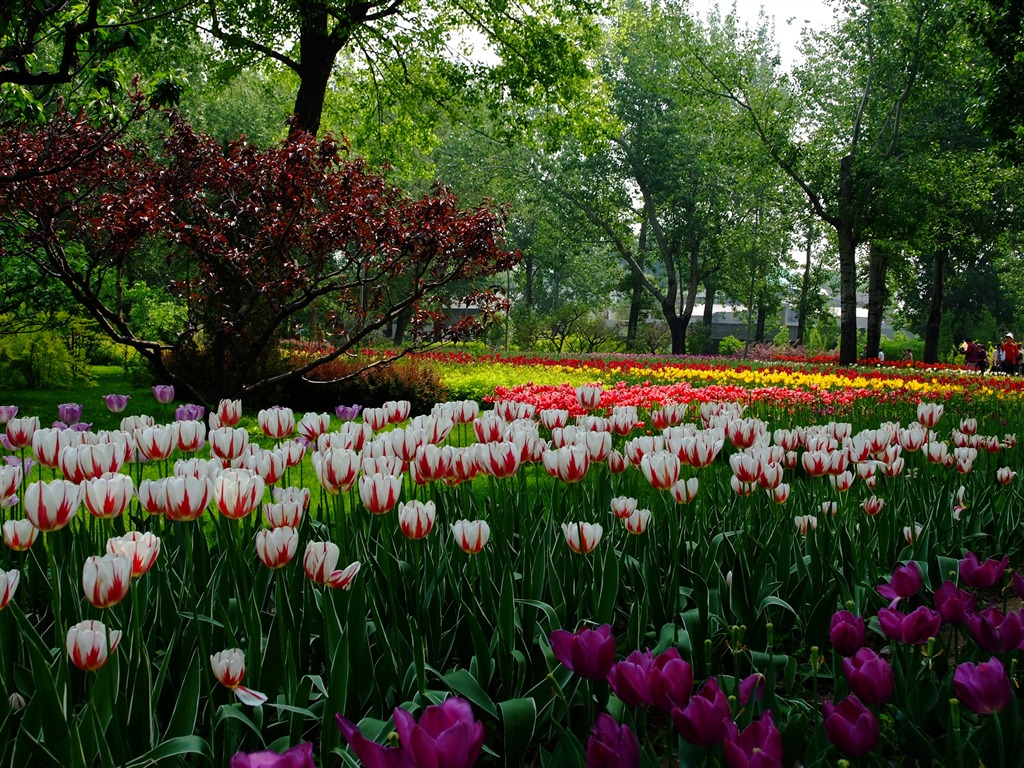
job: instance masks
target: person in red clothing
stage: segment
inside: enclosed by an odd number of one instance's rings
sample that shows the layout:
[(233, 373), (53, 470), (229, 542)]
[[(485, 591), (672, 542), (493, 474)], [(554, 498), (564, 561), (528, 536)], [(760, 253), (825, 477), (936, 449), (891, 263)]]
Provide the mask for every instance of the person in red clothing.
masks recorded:
[(1002, 347), (1003, 371), (1009, 374), (1015, 374), (1019, 372), (1020, 368), (1020, 348), (1011, 332), (1007, 332), (1004, 337), (1001, 347)]

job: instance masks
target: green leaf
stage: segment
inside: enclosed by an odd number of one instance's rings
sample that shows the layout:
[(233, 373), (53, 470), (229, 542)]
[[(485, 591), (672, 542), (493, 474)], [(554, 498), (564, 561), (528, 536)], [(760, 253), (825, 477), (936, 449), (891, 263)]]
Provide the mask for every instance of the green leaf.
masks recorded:
[(170, 721), (164, 733), (165, 742), (171, 739), (192, 734), (195, 730), (195, 726), (198, 713), (200, 688), (200, 667), (198, 655), (193, 655), (183, 680), (179, 688), (175, 705)]
[(519, 698), (504, 701), (499, 704), (504, 731), (504, 757), (506, 766), (518, 766), (523, 764), (523, 758), (532, 741), (537, 721), (537, 707), (536, 700), (532, 698)]
[(148, 752), (125, 766), (125, 768), (144, 768), (155, 764), (164, 759), (184, 755), (197, 755), (212, 766), (213, 760), (213, 752), (209, 743), (204, 739), (195, 735), (184, 736), (172, 738), (164, 741)]
[[(497, 720), (499, 716), (497, 708), (486, 692), (468, 670), (458, 669), (446, 675), (439, 675), (450, 687), (452, 691), (464, 697)], [(430, 669), (435, 674), (439, 674), (434, 670)]]

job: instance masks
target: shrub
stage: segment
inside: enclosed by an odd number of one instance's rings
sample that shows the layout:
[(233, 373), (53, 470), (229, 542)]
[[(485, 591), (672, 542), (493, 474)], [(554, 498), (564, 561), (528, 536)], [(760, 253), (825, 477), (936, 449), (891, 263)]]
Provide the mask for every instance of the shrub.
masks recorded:
[(731, 335), (720, 340), (718, 347), (719, 354), (730, 356), (742, 353), (744, 349), (744, 342)]
[(290, 407), (297, 411), (332, 412), (337, 405), (359, 404), (365, 407), (378, 407), (388, 400), (408, 400), (412, 405), (412, 414), (428, 413), (435, 403), (445, 401), (448, 395), (434, 364), (418, 358), (400, 358), (377, 368), (360, 371), (367, 363), (364, 357), (354, 361), (346, 358), (333, 361), (316, 369), (306, 379), (274, 393), (259, 393), (259, 399)]
[(69, 349), (62, 336), (51, 330), (41, 330), (0, 337), (0, 377), (8, 387), (24, 386), (37, 388), (94, 383), (87, 366), (83, 349), (73, 352)]
[(712, 329), (710, 325), (701, 321), (695, 323), (691, 322), (687, 329), (686, 336), (686, 349), (688, 354), (711, 354), (717, 351), (717, 345), (712, 336)]

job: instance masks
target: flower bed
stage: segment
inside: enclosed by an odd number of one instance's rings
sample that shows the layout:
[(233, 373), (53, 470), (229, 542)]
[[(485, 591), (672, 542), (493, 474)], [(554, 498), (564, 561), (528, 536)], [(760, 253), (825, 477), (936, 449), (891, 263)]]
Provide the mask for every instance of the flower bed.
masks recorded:
[[(287, 408), (260, 411), (251, 430), (240, 429), (241, 403), (223, 402), (207, 423), (197, 409), (178, 407), (179, 422), (159, 426), (130, 409), (117, 432), (48, 428), (3, 409), (9, 452), (0, 476), (5, 557), (0, 578), (0, 679), (8, 706), (2, 750), (7, 763), (26, 765), (246, 764), (245, 752), (290, 750), (288, 765), (451, 765), (831, 764), (842, 758), (878, 763), (1015, 764), (1021, 754), (1020, 662), (1024, 640), (1020, 467), (1014, 381), (945, 375), (915, 379), (768, 368), (653, 368), (603, 369), (608, 386), (520, 385), (498, 390), (486, 412), (474, 401), (442, 402), (428, 414), (410, 414), (407, 402), (296, 418)], [(593, 375), (559, 363), (558, 376)]]

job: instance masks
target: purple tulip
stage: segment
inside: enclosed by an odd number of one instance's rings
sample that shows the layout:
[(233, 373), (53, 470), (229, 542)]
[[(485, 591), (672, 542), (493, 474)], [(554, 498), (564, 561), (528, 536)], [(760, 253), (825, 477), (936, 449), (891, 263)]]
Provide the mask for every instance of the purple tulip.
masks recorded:
[(854, 694), (835, 704), (827, 701), (823, 703), (825, 732), (830, 742), (849, 757), (860, 757), (875, 748), (879, 740), (880, 726), (878, 719)]
[(189, 403), (178, 406), (175, 412), (175, 421), (202, 421), (206, 410), (203, 406)]
[(915, 595), (922, 589), (922, 578), (920, 569), (916, 562), (911, 561), (903, 565), (897, 566), (893, 572), (889, 582), (876, 587), (877, 591), (888, 600), (895, 602), (902, 598), (907, 598)]
[(731, 720), (728, 724), (728, 735), (723, 745), (726, 765), (730, 768), (774, 768), (782, 764), (783, 748), (780, 732), (774, 723), (772, 713), (767, 710), (761, 718), (750, 723), (744, 731), (739, 732), (737, 726)]
[(83, 405), (78, 403), (63, 403), (58, 406), (58, 415), (60, 420), (69, 426), (73, 425), (79, 422), (82, 416), (83, 410)]
[(416, 768), (402, 746), (388, 747), (372, 741), (363, 736), (355, 723), (345, 718), (340, 714), (336, 714), (335, 719), (338, 727), (346, 741), (366, 768)]
[(6, 423), (16, 417), (19, 409), (18, 405), (5, 405), (0, 407), (0, 426), (8, 424)]
[(738, 697), (741, 705), (746, 706), (753, 696), (755, 702), (759, 702), (764, 692), (766, 685), (766, 678), (762, 673), (756, 672), (742, 679), (739, 685), (738, 690)]
[(27, 477), (36, 463), (36, 461), (28, 456), (23, 459), (16, 455), (8, 455), (4, 457), (5, 464), (13, 466), (19, 466), (22, 468), (23, 476)]
[(1018, 572), (1014, 572), (1013, 575), (1012, 580), (1014, 588), (1018, 596), (1022, 599), (1024, 599), (1024, 573)]
[(937, 636), (942, 620), (938, 612), (925, 606), (921, 606), (909, 614), (905, 614), (897, 610), (888, 608), (878, 611), (878, 620), (884, 634), (890, 639), (912, 645), (919, 645), (925, 643), (931, 638)]
[(853, 656), (843, 660), (844, 674), (851, 691), (866, 704), (876, 706), (883, 704), (893, 695), (895, 688), (894, 674), (891, 666), (874, 651), (868, 648), (862, 648)]
[(641, 651), (637, 650), (629, 654), (626, 659), (613, 665), (607, 676), (607, 680), (613, 692), (628, 706), (638, 707), (652, 704), (648, 680), (650, 671), (653, 666), (654, 659), (650, 651)]
[(474, 765), (481, 752), (485, 734), (484, 725), (475, 720), (469, 702), (457, 697), (450, 697), (440, 704), (426, 707), (421, 714), (418, 723), (409, 712), (398, 707), (394, 710), (394, 720), (400, 743), (409, 755), (412, 765), (418, 768), (433, 768), (438, 765), (447, 768), (468, 768)]
[(154, 385), (152, 389), (154, 397), (158, 403), (167, 404), (173, 401), (175, 392), (173, 385)]
[(125, 410), (130, 399), (130, 395), (112, 394), (102, 396), (106, 406), (111, 413), (120, 413)]
[(658, 709), (669, 712), (676, 707), (685, 707), (690, 700), (693, 684), (693, 669), (689, 662), (682, 659), (677, 649), (670, 647), (667, 651), (655, 658), (648, 677), (648, 683), (651, 702)]
[(964, 558), (959, 564), (959, 577), (966, 584), (977, 589), (987, 589), (992, 586), (1001, 578), (1009, 563), (1008, 557), (1004, 557), (1002, 561), (988, 559), (980, 563), (974, 552), (968, 552)]
[(966, 621), (969, 632), (979, 647), (989, 652), (1004, 653), (1010, 652), (1019, 646), (1024, 639), (1024, 622), (1020, 613), (1011, 612), (1004, 616), (998, 608), (991, 607), (980, 612), (968, 615)]
[(861, 616), (854, 616), (850, 611), (842, 610), (833, 614), (829, 636), (831, 644), (842, 656), (850, 656), (863, 646), (865, 638), (865, 622)]
[(977, 596), (963, 590), (958, 589), (952, 581), (946, 580), (934, 594), (934, 605), (945, 623), (953, 625), (963, 624), (969, 614), (975, 611)]
[(1003, 710), (1010, 704), (1012, 693), (1010, 681), (1001, 662), (993, 657), (987, 662), (977, 663), (965, 663), (958, 665), (954, 673), (953, 684), (957, 698), (967, 707), (978, 714), (995, 714)]
[(340, 405), (336, 407), (335, 412), (338, 419), (342, 421), (350, 421), (357, 418), (362, 409), (361, 405), (346, 406)]
[(601, 713), (591, 733), (586, 752), (586, 768), (638, 768), (640, 760), (640, 747), (635, 733), (626, 725), (619, 725), (608, 713)]
[(304, 742), (281, 753), (269, 751), (263, 751), (251, 753), (236, 753), (231, 759), (229, 768), (315, 768), (312, 754), (313, 744), (309, 742)]
[(556, 658), (565, 666), (581, 677), (590, 680), (598, 680), (607, 677), (614, 660), (616, 648), (610, 625), (605, 624), (594, 629), (584, 628), (574, 634), (564, 630), (555, 630), (550, 637), (551, 648)]
[(418, 724), (409, 712), (398, 707), (394, 711), (395, 727), (399, 737), (399, 747), (387, 747), (364, 738), (356, 725), (338, 713), (334, 718), (343, 736), (366, 768), (463, 768), (474, 765), (482, 749), (484, 737), (484, 725), (474, 720), (470, 704), (459, 697), (450, 697), (441, 704), (428, 706), (422, 711)]
[(707, 746), (724, 741), (728, 733), (728, 725), (731, 721), (731, 713), (728, 700), (724, 692), (720, 690), (717, 680), (711, 677), (704, 685), (699, 693), (693, 696), (685, 708), (675, 707), (670, 713), (676, 729), (686, 741), (696, 746)]

